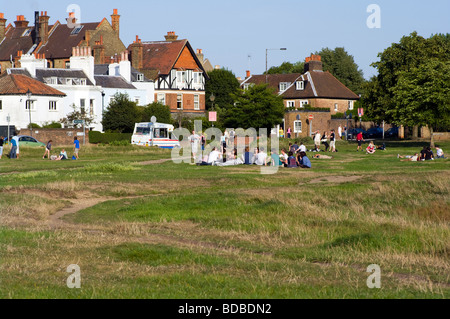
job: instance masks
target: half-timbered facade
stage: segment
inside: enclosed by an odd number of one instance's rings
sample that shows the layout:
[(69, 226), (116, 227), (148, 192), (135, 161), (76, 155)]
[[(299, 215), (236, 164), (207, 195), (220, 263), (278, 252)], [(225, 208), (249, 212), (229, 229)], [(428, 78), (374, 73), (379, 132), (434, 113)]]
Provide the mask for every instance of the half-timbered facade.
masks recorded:
[(182, 112), (187, 115), (198, 116), (205, 114), (205, 85), (207, 78), (207, 74), (203, 66), (187, 40), (178, 40), (174, 32), (169, 32), (165, 41), (147, 42), (143, 42), (137, 37), (135, 42), (129, 46), (129, 50), (133, 67), (143, 73), (145, 77), (154, 80), (155, 84), (155, 100), (170, 107), (172, 113)]

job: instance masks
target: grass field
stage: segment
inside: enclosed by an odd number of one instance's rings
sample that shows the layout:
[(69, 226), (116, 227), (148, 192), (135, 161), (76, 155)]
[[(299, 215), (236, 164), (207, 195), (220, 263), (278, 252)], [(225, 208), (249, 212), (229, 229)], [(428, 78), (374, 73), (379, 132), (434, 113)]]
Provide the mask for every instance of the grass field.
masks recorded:
[[(4, 158), (0, 163), (0, 298), (255, 298), (446, 298), (450, 297), (449, 264), (450, 234), (450, 160), (414, 163), (397, 160), (397, 154), (412, 155), (425, 144), (405, 141), (388, 143), (388, 150), (371, 156), (356, 151), (355, 144), (338, 143), (339, 151), (332, 160), (312, 160), (313, 170), (282, 169), (275, 175), (261, 175), (258, 167), (200, 167), (163, 161), (170, 158), (170, 151), (131, 147), (90, 146), (82, 150), (80, 161), (53, 162), (42, 159), (43, 149), (21, 149), (21, 159), (16, 161)], [(368, 277), (367, 268), (371, 263), (381, 266), (381, 289), (368, 289), (366, 282)], [(78, 264), (81, 270), (81, 289), (67, 289), (67, 266)], [(444, 151), (450, 151), (450, 143), (440, 143)]]

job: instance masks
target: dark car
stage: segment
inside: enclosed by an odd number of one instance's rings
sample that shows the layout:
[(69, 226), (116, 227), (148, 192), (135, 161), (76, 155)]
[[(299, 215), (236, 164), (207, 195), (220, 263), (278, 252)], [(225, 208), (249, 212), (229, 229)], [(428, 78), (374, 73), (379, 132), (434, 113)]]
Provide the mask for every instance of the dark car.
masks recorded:
[(383, 129), (380, 127), (375, 127), (368, 130), (367, 130), (365, 134), (363, 132), (364, 138), (370, 138), (368, 139), (377, 138), (382, 138), (383, 136)]
[(392, 128), (391, 128), (385, 132), (385, 137), (390, 138), (397, 138), (399, 134), (399, 129), (398, 127), (394, 127)]
[(348, 137), (348, 139), (356, 139), (357, 135), (361, 132), (363, 133), (363, 137), (366, 132), (362, 129), (358, 128), (353, 128), (355, 129), (351, 129), (347, 131)]

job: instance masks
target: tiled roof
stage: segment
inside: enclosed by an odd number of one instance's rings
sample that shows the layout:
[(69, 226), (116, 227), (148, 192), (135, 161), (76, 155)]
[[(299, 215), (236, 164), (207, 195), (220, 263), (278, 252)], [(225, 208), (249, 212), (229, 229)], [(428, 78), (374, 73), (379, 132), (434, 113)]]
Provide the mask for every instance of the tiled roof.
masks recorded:
[(24, 75), (30, 77), (31, 77), (31, 75), (28, 71), (27, 69), (21, 68), (11, 68), (7, 70), (8, 75), (9, 74), (20, 75)]
[(45, 54), (46, 58), (53, 59), (67, 58), (72, 56), (72, 48), (78, 46), (81, 42), (85, 40), (86, 31), (91, 30), (95, 30), (99, 24), (99, 22), (95, 23), (85, 23), (79, 24), (83, 27), (80, 32), (76, 34), (71, 34), (74, 30), (73, 28), (69, 28), (66, 24), (61, 24), (57, 25), (54, 31), (50, 35), (47, 43), (41, 46), (36, 53)]
[(129, 89), (137, 89), (133, 85), (127, 82), (123, 77), (119, 76), (100, 75), (96, 75), (95, 77), (96, 85), (100, 86), (104, 88), (110, 88)]
[(256, 85), (265, 84), (267, 83), (269, 86), (277, 90), (277, 92), (279, 91), (279, 87), (280, 83), (284, 82), (289, 83), (293, 83), (302, 75), (298, 73), (294, 73), (292, 74), (270, 74), (266, 76), (267, 75), (254, 75), (244, 81), (241, 85), (247, 83), (251, 83)]
[[(0, 45), (0, 61), (9, 61), (12, 54), (13, 58), (17, 56), (18, 51), (22, 51), (25, 55), (33, 46), (33, 39), (31, 35), (34, 33), (34, 25), (33, 27), (19, 28), (11, 27), (5, 35), (4, 39)], [(27, 29), (32, 29), (32, 33), (31, 31), (29, 36), (22, 36)]]
[(90, 80), (83, 70), (71, 69), (36, 69), (36, 79), (42, 82), (44, 82), (44, 78), (56, 77), (57, 78), (67, 78), (82, 79), (86, 79), (86, 84), (90, 86), (94, 85)]
[[(109, 75), (109, 65), (107, 64), (98, 64), (100, 65), (95, 65), (94, 70), (94, 72), (95, 76), (102, 75)], [(142, 74), (144, 73), (140, 72), (134, 68), (132, 66), (131, 69), (131, 82), (138, 82), (137, 76), (139, 75), (137, 74)], [(144, 75), (144, 81), (141, 82), (153, 82)]]
[(6, 75), (0, 78), (0, 95), (25, 95), (29, 89), (33, 95), (40, 96), (66, 96), (66, 94), (51, 87), (32, 78), (23, 75), (13, 74), (9, 74), (11, 75)]

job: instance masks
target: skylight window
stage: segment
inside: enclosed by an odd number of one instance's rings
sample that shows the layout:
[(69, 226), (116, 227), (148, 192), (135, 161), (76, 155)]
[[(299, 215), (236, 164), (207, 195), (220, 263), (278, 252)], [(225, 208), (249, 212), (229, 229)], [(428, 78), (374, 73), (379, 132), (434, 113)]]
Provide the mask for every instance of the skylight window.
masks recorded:
[(83, 26), (78, 26), (80, 27), (75, 27), (71, 33), (71, 35), (76, 35), (80, 33), (80, 32), (83, 28)]
[(30, 29), (32, 28), (25, 30), (23, 34), (22, 35), (23, 37), (28, 36), (30, 35), (32, 30)]

